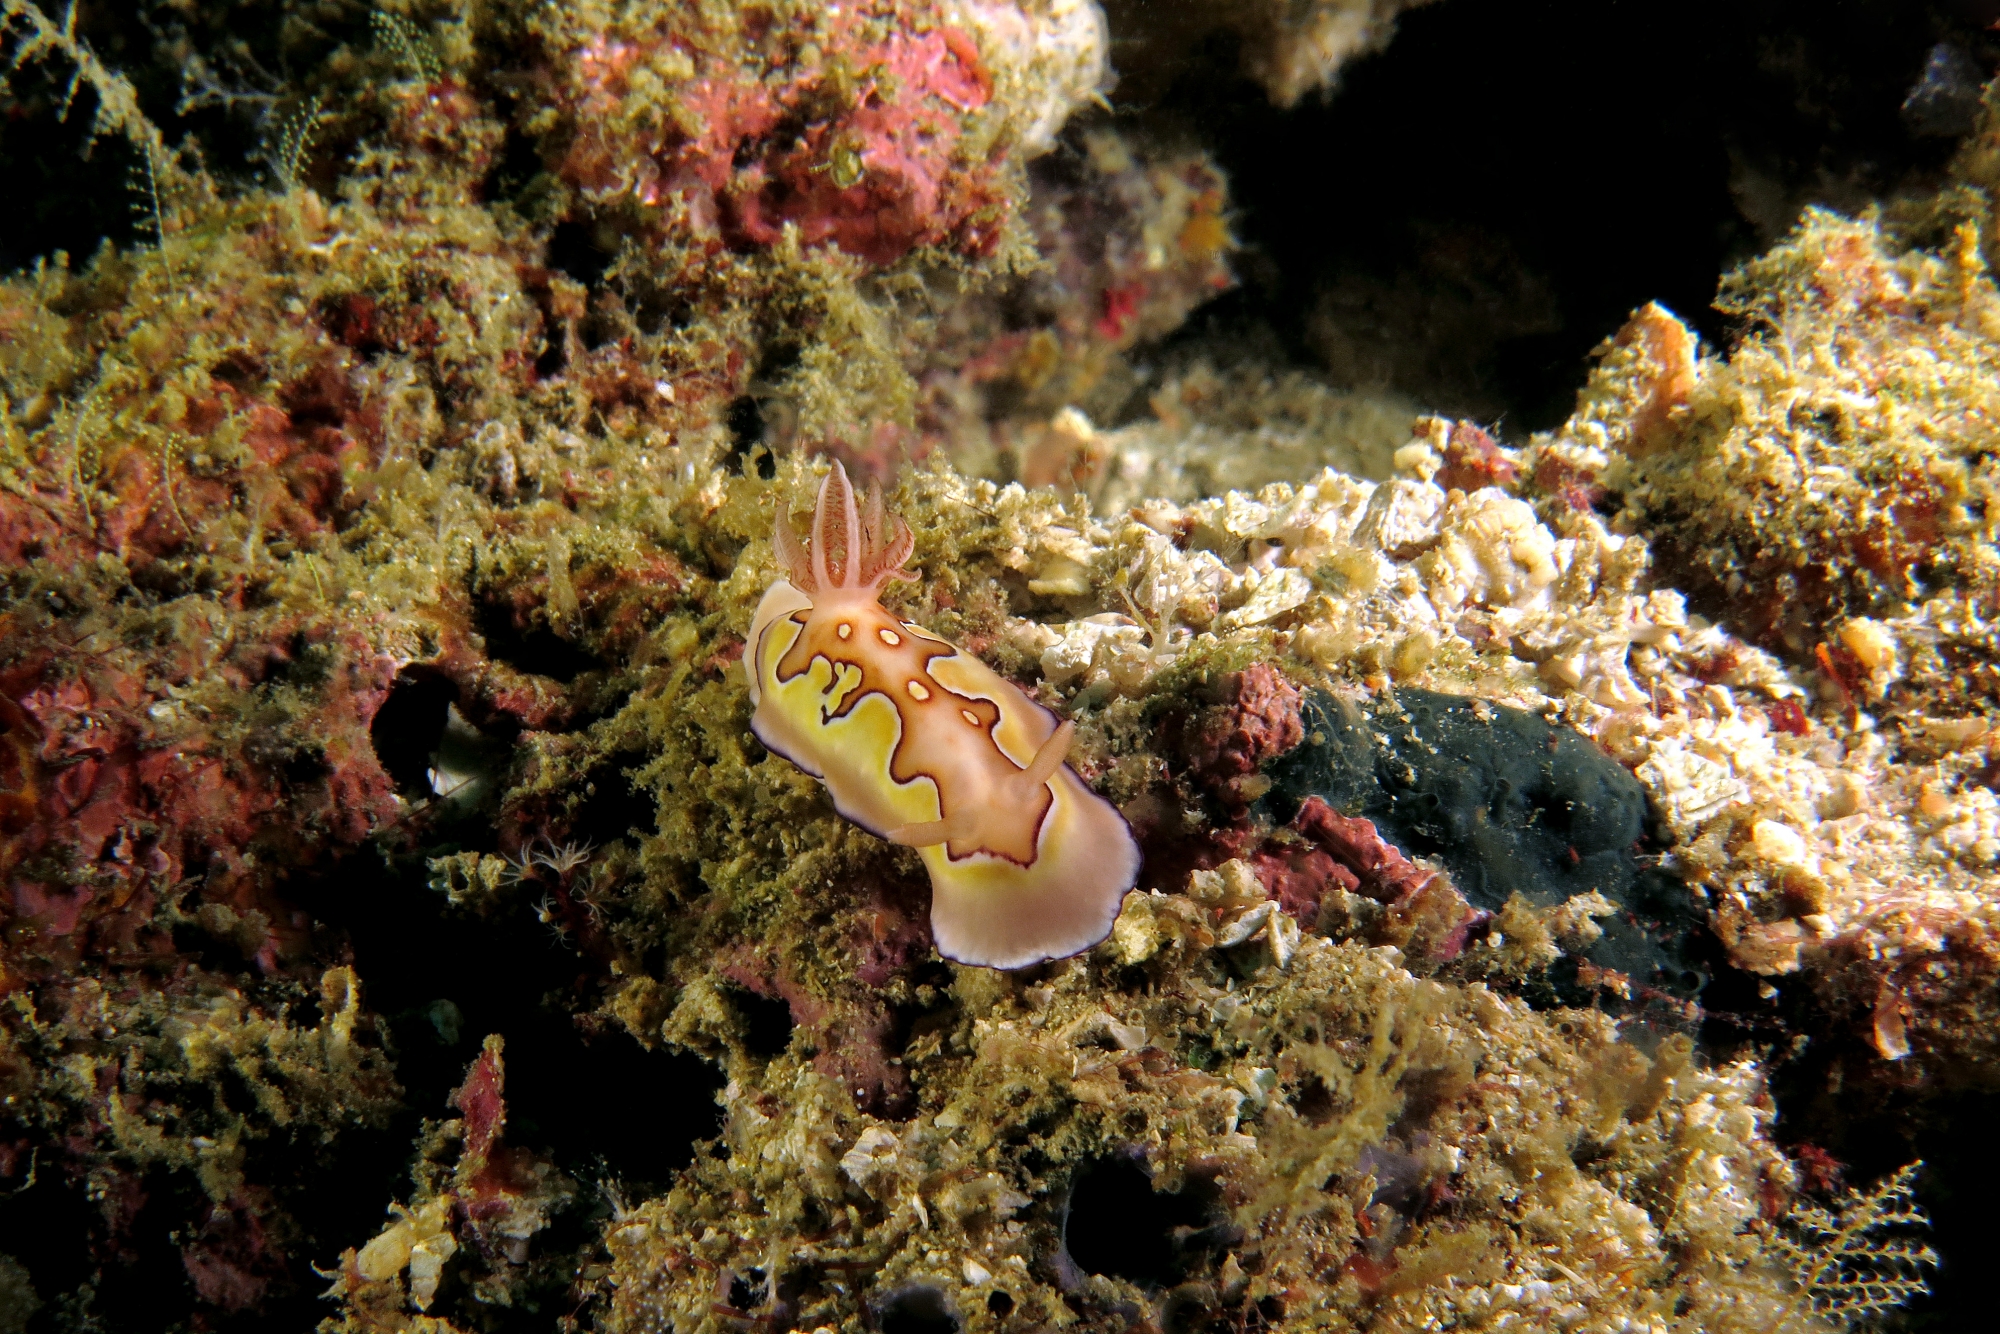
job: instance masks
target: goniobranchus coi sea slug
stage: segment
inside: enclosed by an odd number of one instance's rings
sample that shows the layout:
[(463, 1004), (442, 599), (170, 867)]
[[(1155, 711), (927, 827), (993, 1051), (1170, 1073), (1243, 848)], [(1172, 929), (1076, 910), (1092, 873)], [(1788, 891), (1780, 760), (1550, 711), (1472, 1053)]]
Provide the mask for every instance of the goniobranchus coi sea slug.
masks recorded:
[(819, 489), (810, 542), (802, 548), (781, 503), (774, 534), (775, 554), (789, 574), (769, 587), (755, 613), (746, 651), (755, 733), (768, 748), (823, 781), (841, 815), (880, 836), (918, 849), (933, 883), (931, 921), (936, 949), (949, 960), (998, 968), (1017, 968), (1079, 952), (1105, 939), (1140, 868), (1140, 853), (1125, 819), (1064, 762), (1075, 731), (971, 654), (887, 612), (878, 601), (884, 583), (918, 577), (903, 568), (914, 539), (899, 518), (884, 515), (878, 489), (860, 507), (844, 471), (836, 462)]

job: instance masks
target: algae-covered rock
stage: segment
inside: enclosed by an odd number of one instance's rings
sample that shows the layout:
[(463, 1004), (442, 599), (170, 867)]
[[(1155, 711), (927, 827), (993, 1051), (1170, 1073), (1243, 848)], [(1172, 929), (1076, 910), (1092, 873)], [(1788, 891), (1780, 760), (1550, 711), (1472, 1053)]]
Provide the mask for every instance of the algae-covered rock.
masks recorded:
[[(1777, 1312), (1775, 1279), (1762, 1275), (1746, 1227), (1783, 1161), (1757, 1144), (1758, 1091), (1748, 1068), (1698, 1072), (1679, 1038), (1649, 1056), (1618, 1041), (1610, 1021), (1582, 1012), (1543, 1017), (1484, 988), (1418, 982), (1385, 953), (1308, 937), (1283, 965), (1204, 940), (1199, 915), (1179, 932), (1107, 947), (1030, 980), (961, 969), (924, 1009), (906, 1058), (918, 1071), (918, 1105), (891, 1122), (857, 1113), (849, 1093), (788, 1054), (771, 1061), (754, 1087), (732, 1085), (724, 1140), (671, 1195), (629, 1212), (607, 1235), (612, 1329), (727, 1328), (730, 1321), (769, 1317), (809, 1329), (875, 1317), (916, 1299), (977, 1330), (1059, 1320), (1252, 1319), (1314, 1327), (1412, 1327), (1505, 1314), (1609, 1326), (1640, 1319), (1697, 1328), (1748, 1328)], [(1109, 1217), (1093, 1195), (1117, 1190), (1121, 1162), (1151, 1183)]]
[[(1535, 486), (1568, 512), (1593, 488), (1622, 509), (1617, 526), (1643, 533), (1694, 605), (1787, 658), (1803, 691), (1798, 710), (1717, 719), (1675, 738), (1657, 728), (1637, 771), (1661, 796), (1693, 870), (1718, 890), (1716, 924), (1737, 961), (1772, 976), (1804, 968), (1870, 1060), (1907, 1060), (1987, 1086), (1996, 1054), (1978, 1039), (1995, 965), (1991, 947), (1991, 712), (1986, 607), (1994, 598), (1994, 544), (1987, 523), (1994, 287), (1973, 224), (1962, 221), (1935, 252), (1900, 241), (1877, 220), (1810, 211), (1789, 240), (1724, 283), (1722, 306), (1747, 321), (1743, 339), (1725, 355), (1700, 356), (1692, 332), (1659, 306), (1643, 308), (1610, 344), (1570, 423), (1528, 451)], [(1732, 684), (1748, 661), (1732, 648), (1707, 673)]]

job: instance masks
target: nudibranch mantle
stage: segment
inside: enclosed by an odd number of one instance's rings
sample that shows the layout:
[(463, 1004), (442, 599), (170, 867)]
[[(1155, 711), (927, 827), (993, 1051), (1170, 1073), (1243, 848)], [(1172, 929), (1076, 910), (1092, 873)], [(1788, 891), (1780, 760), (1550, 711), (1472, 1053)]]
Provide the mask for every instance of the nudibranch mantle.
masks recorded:
[(774, 533), (775, 554), (790, 573), (769, 587), (755, 613), (744, 658), (749, 673), (754, 732), (768, 748), (824, 782), (839, 813), (872, 833), (917, 848), (931, 876), (933, 937), (939, 953), (958, 962), (1012, 969), (1079, 952), (1105, 939), (1139, 871), (1140, 853), (1125, 819), (1063, 762), (1075, 730), (973, 656), (884, 610), (878, 597), (885, 582), (917, 577), (901, 567), (914, 547), (906, 525), (883, 513), (877, 489), (860, 507), (843, 469), (836, 462), (818, 492), (810, 543), (802, 549), (781, 504)]

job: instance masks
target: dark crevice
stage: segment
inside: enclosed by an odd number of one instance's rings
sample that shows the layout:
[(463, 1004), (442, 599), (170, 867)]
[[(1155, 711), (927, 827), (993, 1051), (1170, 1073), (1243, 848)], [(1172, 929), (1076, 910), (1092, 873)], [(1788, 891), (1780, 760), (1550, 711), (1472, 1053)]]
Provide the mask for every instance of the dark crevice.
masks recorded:
[(646, 1049), (624, 1032), (607, 1032), (588, 1037), (559, 1013), (540, 1021), (519, 1022), (507, 1048), (509, 1135), (521, 1143), (549, 1148), (573, 1172), (589, 1173), (591, 1165), (600, 1161), (610, 1174), (633, 1188), (663, 1188), (673, 1174), (692, 1161), (692, 1143), (718, 1133), (720, 1114), (715, 1102), (722, 1083), (716, 1068), (689, 1054)]
[(928, 1285), (914, 1285), (889, 1294), (877, 1308), (877, 1327), (881, 1334), (956, 1334), (961, 1323), (942, 1290)]
[(488, 200), (510, 200), (525, 213), (534, 213), (533, 187), (545, 179), (545, 168), (537, 139), (521, 128), (515, 115), (516, 99), (502, 95), (494, 99), (495, 116), (508, 124), (499, 157), (482, 182), (481, 195)]
[[(903, 1056), (914, 1046), (929, 1039), (942, 1041), (961, 1020), (962, 1013), (953, 998), (951, 968), (941, 960), (934, 959), (907, 966), (899, 974), (910, 991), (910, 999), (889, 1006), (890, 1024), (884, 1039), (884, 1051), (891, 1056)], [(910, 902), (907, 911), (919, 915), (927, 910), (922, 899)]]
[(546, 262), (549, 268), (559, 271), (588, 288), (594, 289), (602, 284), (605, 273), (615, 257), (615, 252), (601, 244), (595, 230), (590, 224), (574, 221), (559, 223), (552, 231), (546, 252)]
[(764, 1304), (767, 1286), (763, 1270), (751, 1269), (743, 1273), (730, 1276), (726, 1295), (728, 1304), (739, 1310), (755, 1310)]
[[(277, 1238), (246, 1229), (225, 1210), (215, 1210), (193, 1175), (159, 1170), (132, 1179), (113, 1173), (98, 1184), (110, 1187), (96, 1197), (44, 1156), (32, 1187), (0, 1197), (0, 1251), (24, 1267), (44, 1305), (25, 1326), (29, 1334), (53, 1334), (73, 1328), (98, 1328), (139, 1333), (193, 1328), (236, 1334), (274, 1328), (309, 1328), (326, 1313), (319, 1282), (306, 1266), (379, 1229), (389, 1172), (406, 1164), (413, 1126), (390, 1130), (350, 1128), (343, 1134), (337, 1161), (308, 1144), (278, 1138), (247, 1143), (246, 1174), (274, 1189), (262, 1212), (291, 1219), (302, 1229)], [(201, 1301), (183, 1258), (183, 1246), (207, 1268), (211, 1294), (257, 1295), (248, 1306), (234, 1312)], [(94, 1286), (86, 1322), (73, 1324), (64, 1306), (86, 1283)], [(231, 1102), (247, 1107), (251, 1096), (235, 1089)], [(187, 1314), (199, 1307), (199, 1325), (188, 1325)]]
[(418, 665), (405, 667), (370, 724), (370, 738), (377, 760), (406, 798), (429, 797), (434, 790), (429, 776), (433, 758), (445, 734), (450, 708), (457, 700), (457, 687), (440, 672)]
[[(643, 1047), (625, 1032), (576, 1019), (593, 1008), (600, 981), (595, 967), (554, 936), (527, 904), (481, 916), (457, 913), (430, 885), (427, 858), (459, 850), (440, 843), (371, 869), (357, 866), (334, 878), (301, 887), (296, 898), (321, 924), (324, 951), (351, 954), (372, 1010), (385, 1015), (406, 1097), (402, 1143), (412, 1142), (418, 1118), (449, 1115), (448, 1101), (488, 1033), (504, 1036), (508, 1144), (550, 1153), (559, 1167), (586, 1182), (608, 1176), (633, 1186), (659, 1185), (692, 1160), (692, 1143), (719, 1130), (720, 1071), (696, 1057)], [(376, 1213), (402, 1186), (406, 1160), (391, 1152), (383, 1180), (373, 1183)]]
[(568, 363), (567, 334), (562, 328), (545, 320), (544, 343), (534, 362), (534, 369), (538, 378), (547, 379), (560, 373)]
[(731, 1004), (743, 1020), (743, 1045), (755, 1057), (768, 1060), (783, 1054), (789, 1047), (795, 1022), (789, 1004), (781, 998), (763, 996), (746, 989), (735, 989), (730, 992)]
[(1240, 45), (1219, 33), (1172, 56), (1146, 46), (1176, 39), (1147, 0), (1115, 0), (1109, 7), (1128, 78), (1116, 96), (1143, 121), (1198, 133), (1230, 178), (1241, 287), (1196, 314), (1172, 345), (1223, 359), (1259, 347), (1352, 386), (1394, 388), (1430, 408), (1503, 421), (1509, 434), (1550, 427), (1568, 414), (1594, 348), (1644, 302), (1660, 300), (1718, 343), (1731, 331), (1710, 305), (1719, 275), (1777, 240), (1808, 201), (1854, 210), (1885, 192), (1935, 183), (1953, 141), (1924, 133), (1901, 109), (1939, 41), (1950, 41), (1990, 75), (1996, 40), (1954, 7), (1895, 0), (1859, 0), (1833, 7), (1796, 0), (1712, 0), (1674, 7), (1586, 0), (1456, 0), (1403, 13), (1389, 47), (1343, 68), (1337, 93), (1281, 110), (1241, 72)]
[[(83, 1182), (69, 1182), (56, 1172), (38, 1169), (35, 1184), (7, 1196), (0, 1204), (0, 1254), (11, 1256), (26, 1270), (43, 1301), (75, 1289), (89, 1278), (94, 1268), (92, 1238), (101, 1228), (103, 1219), (98, 1206), (86, 1197)], [(45, 1309), (39, 1323), (44, 1329), (52, 1326)], [(113, 1266), (112, 1273), (129, 1273)]]
[(67, 252), (78, 269), (105, 242), (122, 249), (151, 240), (144, 216), (135, 207), (133, 185), (142, 160), (136, 150), (120, 138), (89, 144), (96, 99), (88, 90), (80, 92), (65, 122), (55, 118), (69, 70), (59, 65), (32, 66), (10, 75), (8, 93), (9, 124), (0, 133), (0, 144), (9, 172), (11, 203), (0, 226), (0, 272), (15, 272), (56, 251)]
[(654, 336), (666, 331), (685, 329), (693, 323), (696, 314), (685, 293), (670, 285), (647, 283), (627, 292), (626, 297), (634, 322), (643, 335)]
[(1065, 1249), (1080, 1271), (1166, 1288), (1184, 1279), (1217, 1239), (1216, 1228), (1224, 1223), (1217, 1205), (1218, 1195), (1212, 1183), (1195, 1178), (1177, 1191), (1157, 1191), (1143, 1164), (1129, 1156), (1117, 1156), (1086, 1163), (1073, 1179), (1063, 1230)]
[(1292, 1109), (1304, 1120), (1314, 1126), (1323, 1125), (1330, 1121), (1337, 1110), (1337, 1105), (1331, 1091), (1318, 1075), (1308, 1075), (1291, 1098)]
[(726, 466), (733, 472), (741, 474), (752, 451), (763, 444), (765, 436), (765, 423), (763, 409), (755, 396), (743, 395), (733, 400), (725, 410), (724, 421), (730, 434), (731, 445), (726, 457)]
[(485, 642), (487, 656), (526, 674), (546, 677), (567, 685), (585, 672), (605, 670), (604, 660), (565, 639), (546, 627), (531, 625), (523, 627), (507, 606), (485, 602), (478, 610), (476, 626)]
[(315, 749), (303, 749), (289, 752), (280, 763), (279, 771), (287, 784), (295, 788), (312, 784), (326, 776), (331, 770), (323, 751)]
[(652, 757), (641, 751), (621, 751), (608, 756), (591, 771), (585, 782), (585, 796), (572, 817), (569, 829), (569, 840), (599, 845), (636, 835), (644, 837), (657, 832), (658, 802), (650, 789), (634, 781), (627, 773), (649, 762)]
[[(534, 1241), (535, 1256), (588, 1246), (601, 1222), (602, 1203), (591, 1183), (612, 1179), (632, 1198), (656, 1193), (692, 1160), (695, 1142), (719, 1132), (720, 1071), (695, 1057), (643, 1047), (620, 1029), (579, 1022), (575, 1013), (591, 1010), (600, 982), (593, 966), (552, 936), (526, 905), (481, 916), (457, 914), (430, 884), (427, 857), (462, 850), (462, 845), (438, 844), (411, 852), (351, 861), (338, 873), (295, 885), (292, 900), (316, 919), (317, 954), (351, 959), (384, 1033), (404, 1095), (401, 1110), (380, 1130), (343, 1130), (337, 1160), (318, 1166), (316, 1175), (261, 1166), (256, 1180), (302, 1180), (312, 1188), (311, 1241), (292, 1252), (297, 1272), (380, 1230), (387, 1203), (410, 1196), (411, 1151), (425, 1123), (453, 1115), (448, 1098), (463, 1081), (487, 1033), (504, 1037), (506, 1144), (543, 1154), (584, 1188)], [(306, 1328), (325, 1313), (317, 1288), (307, 1283), (295, 1299), (274, 1294), (248, 1328)], [(525, 1307), (494, 1317), (490, 1334), (544, 1328)], [(448, 1307), (463, 1275), (452, 1269), (438, 1299)], [(112, 1320), (107, 1328), (145, 1329), (147, 1324)]]

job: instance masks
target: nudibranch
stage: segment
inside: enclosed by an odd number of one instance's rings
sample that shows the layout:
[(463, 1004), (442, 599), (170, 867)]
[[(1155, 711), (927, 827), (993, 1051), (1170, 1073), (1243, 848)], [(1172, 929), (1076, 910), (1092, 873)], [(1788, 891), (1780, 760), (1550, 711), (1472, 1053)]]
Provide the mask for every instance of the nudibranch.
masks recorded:
[(971, 654), (885, 611), (878, 600), (884, 583), (918, 577), (902, 567), (914, 548), (912, 534), (898, 518), (884, 515), (878, 487), (860, 507), (844, 471), (837, 462), (819, 489), (810, 540), (803, 548), (781, 503), (775, 528), (774, 553), (790, 574), (771, 585), (756, 610), (746, 650), (755, 733), (769, 749), (823, 782), (840, 814), (878, 836), (918, 849), (933, 883), (931, 921), (937, 950), (951, 960), (997, 968), (1016, 968), (1081, 952), (1105, 938), (1138, 874), (1140, 853), (1125, 819), (1064, 762), (1075, 731)]

